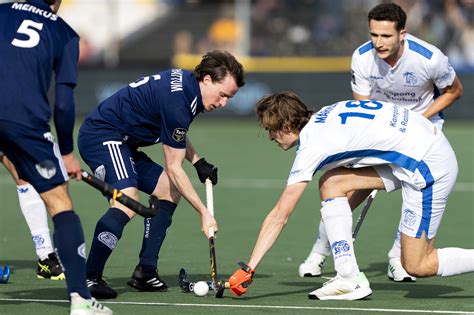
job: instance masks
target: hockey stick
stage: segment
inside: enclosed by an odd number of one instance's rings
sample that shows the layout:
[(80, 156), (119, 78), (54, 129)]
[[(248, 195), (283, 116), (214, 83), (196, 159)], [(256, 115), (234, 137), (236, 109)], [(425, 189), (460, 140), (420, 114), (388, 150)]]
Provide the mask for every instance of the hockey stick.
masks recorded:
[(354, 242), (358, 234), (362, 224), (363, 223), (369, 209), (377, 193), (377, 190), (373, 190), (368, 197), (364, 206), (356, 222), (352, 236)]
[[(210, 262), (210, 268), (212, 288), (213, 288), (216, 298), (221, 298), (223, 295), (225, 287), (224, 283), (218, 281), (217, 269), (216, 260), (215, 246), (214, 239), (215, 237), (213, 228), (210, 228), (209, 233), (209, 240)], [(206, 179), (205, 185), (206, 189), (206, 198), (207, 208), (212, 216), (214, 216), (213, 188), (212, 183), (210, 179)]]
[[(194, 285), (198, 282), (193, 282), (188, 280), (186, 270), (182, 267), (179, 273), (179, 284), (180, 288), (183, 293), (189, 293), (194, 292)], [(208, 285), (210, 290), (213, 289), (213, 285), (211, 281), (205, 281)], [(226, 289), (230, 288), (230, 286), (229, 282), (224, 282), (224, 288)]]
[(88, 184), (101, 192), (112, 199), (116, 200), (133, 211), (142, 216), (146, 218), (155, 216), (159, 208), (159, 204), (158, 200), (155, 196), (151, 195), (149, 201), (150, 206), (147, 207), (123, 193), (109, 184), (105, 182), (83, 170), (82, 171), (82, 180)]

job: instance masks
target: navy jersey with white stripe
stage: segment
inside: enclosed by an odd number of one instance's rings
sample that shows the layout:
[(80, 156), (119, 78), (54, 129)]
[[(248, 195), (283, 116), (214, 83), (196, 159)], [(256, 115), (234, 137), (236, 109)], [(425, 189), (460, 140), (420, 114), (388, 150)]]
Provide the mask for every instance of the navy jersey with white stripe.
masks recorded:
[(42, 1), (32, 0), (25, 3), (14, 3), (0, 4), (0, 119), (19, 123), (32, 128), (48, 128), (51, 112), (47, 96), (53, 72), (55, 72), (55, 82), (75, 86), (77, 81), (77, 62), (79, 54), (79, 37), (69, 25), (51, 11), (50, 7)]
[(192, 121), (197, 114), (203, 111), (202, 100), (198, 81), (191, 72), (179, 69), (172, 69), (141, 78), (124, 87), (102, 102), (86, 119), (80, 129), (80, 133), (100, 134), (107, 131), (122, 133), (124, 142), (133, 147), (141, 147), (151, 145), (160, 142), (174, 148), (186, 148), (186, 134)]
[(299, 142), (295, 161), (288, 179), (288, 185), (304, 181), (310, 181), (317, 170), (326, 170), (341, 166), (351, 168), (365, 167), (386, 164), (390, 165), (394, 175), (400, 180), (421, 188), (425, 187), (429, 179), (424, 174), (422, 160), (436, 139), (436, 128), (423, 116), (415, 112), (391, 103), (371, 100), (354, 101), (348, 100), (324, 107), (318, 112), (314, 114), (299, 135)]

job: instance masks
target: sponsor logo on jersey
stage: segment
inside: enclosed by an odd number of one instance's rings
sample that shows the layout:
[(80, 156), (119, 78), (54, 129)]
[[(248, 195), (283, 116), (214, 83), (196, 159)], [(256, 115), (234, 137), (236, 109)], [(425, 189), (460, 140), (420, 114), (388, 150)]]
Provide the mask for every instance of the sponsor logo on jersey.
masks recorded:
[(49, 160), (46, 160), (36, 164), (35, 167), (40, 176), (46, 179), (50, 179), (55, 176), (56, 172), (56, 168), (53, 161)]
[(32, 236), (32, 239), (35, 245), (36, 250), (37, 249), (42, 247), (45, 241), (45, 239), (40, 235), (36, 235)]
[(340, 240), (342, 241), (337, 241), (332, 244), (332, 250), (334, 253), (334, 255), (338, 255), (342, 253), (346, 252), (350, 250), (350, 247), (346, 240)]
[(409, 227), (413, 226), (416, 222), (416, 217), (415, 213), (411, 210), (407, 208), (403, 210), (403, 222), (405, 226)]
[(418, 80), (414, 72), (405, 72), (403, 75), (405, 79), (405, 86), (417, 86)]
[(101, 232), (98, 236), (98, 240), (106, 246), (112, 250), (116, 247), (118, 240), (118, 239), (113, 233), (105, 231), (106, 232)]
[(172, 137), (176, 142), (180, 142), (184, 140), (187, 132), (187, 130), (183, 128), (177, 128), (175, 129), (174, 129)]

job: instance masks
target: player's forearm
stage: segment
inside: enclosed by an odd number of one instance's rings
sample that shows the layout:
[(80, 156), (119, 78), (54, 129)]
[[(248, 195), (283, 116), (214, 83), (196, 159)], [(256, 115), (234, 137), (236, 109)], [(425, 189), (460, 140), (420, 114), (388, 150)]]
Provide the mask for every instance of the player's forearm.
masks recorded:
[(198, 213), (204, 213), (207, 209), (202, 202), (194, 188), (189, 178), (182, 167), (177, 165), (167, 165), (166, 171), (171, 181), (175, 186), (180, 193), (190, 204)]
[(287, 221), (287, 217), (283, 217), (277, 213), (277, 209), (273, 209), (267, 216), (263, 223), (257, 240), (250, 259), (248, 265), (255, 270), (261, 260), (274, 244), (284, 227)]
[(437, 114), (443, 110), (450, 106), (458, 99), (463, 95), (463, 88), (462, 84), (458, 78), (456, 77), (452, 85), (445, 88), (443, 94), (439, 96), (423, 114), (426, 118), (430, 118)]
[(186, 160), (187, 160), (192, 164), (193, 164), (198, 161), (201, 157), (198, 155), (191, 142), (188, 136), (186, 139)]

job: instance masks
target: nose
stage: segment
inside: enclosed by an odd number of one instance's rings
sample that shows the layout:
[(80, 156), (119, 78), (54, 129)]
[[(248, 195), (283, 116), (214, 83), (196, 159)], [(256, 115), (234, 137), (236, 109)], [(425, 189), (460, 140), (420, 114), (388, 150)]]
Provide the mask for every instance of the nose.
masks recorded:
[(375, 45), (376, 43), (376, 48), (378, 48), (382, 47), (382, 37), (380, 36), (378, 37), (377, 38), (376, 42)]
[(228, 98), (226, 97), (222, 97), (219, 102), (220, 106), (224, 108), (227, 104), (228, 100)]

